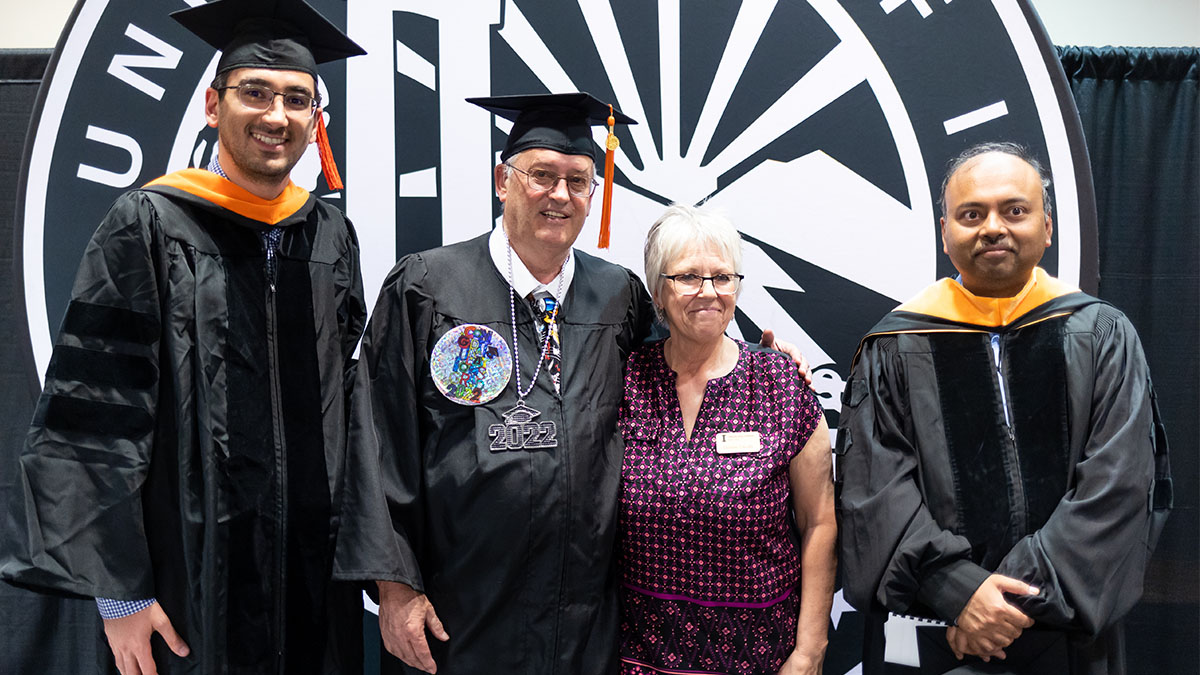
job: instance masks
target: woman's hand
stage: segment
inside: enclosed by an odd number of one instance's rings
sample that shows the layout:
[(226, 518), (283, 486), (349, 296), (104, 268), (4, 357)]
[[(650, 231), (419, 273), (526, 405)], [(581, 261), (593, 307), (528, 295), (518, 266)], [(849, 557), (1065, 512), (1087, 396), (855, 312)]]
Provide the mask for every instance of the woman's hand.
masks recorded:
[(805, 654), (798, 650), (792, 652), (779, 671), (777, 675), (821, 675), (824, 652), (823, 648), (815, 657), (809, 654)]

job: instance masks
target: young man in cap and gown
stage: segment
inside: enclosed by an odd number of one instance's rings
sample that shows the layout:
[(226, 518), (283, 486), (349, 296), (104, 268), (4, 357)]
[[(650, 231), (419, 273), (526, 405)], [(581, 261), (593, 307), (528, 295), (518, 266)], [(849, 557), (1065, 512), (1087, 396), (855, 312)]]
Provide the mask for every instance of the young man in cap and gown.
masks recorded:
[(325, 141), (316, 64), (365, 53), (303, 0), (256, 1), (221, 0), (176, 12), (171, 16), (223, 53), (205, 103), (206, 122), (218, 130), (220, 149), (207, 168), (174, 172), (119, 197), (86, 248), (16, 476), (18, 502), (9, 514), (1, 571), (4, 580), (32, 589), (96, 598), (117, 668), (123, 673), (357, 673), (361, 668), (361, 595), (349, 584), (329, 583), (345, 485), (347, 394), (365, 314), (355, 232), (343, 214), (292, 183), (289, 172), (318, 135), (328, 184), (341, 188)]

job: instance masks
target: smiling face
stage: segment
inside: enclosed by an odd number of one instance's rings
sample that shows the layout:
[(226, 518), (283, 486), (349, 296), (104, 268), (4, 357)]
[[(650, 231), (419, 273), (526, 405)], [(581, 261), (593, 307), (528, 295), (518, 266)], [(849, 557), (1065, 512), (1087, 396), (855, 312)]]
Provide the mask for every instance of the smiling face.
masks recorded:
[(1051, 242), (1053, 221), (1044, 212), (1041, 181), (1036, 170), (1019, 157), (999, 152), (989, 152), (968, 161), (950, 179), (946, 187), (946, 215), (941, 220), (943, 249), (961, 275), (963, 286), (974, 294), (987, 297), (1013, 297), (1022, 289)]
[[(569, 192), (565, 181), (559, 180), (551, 190), (538, 190), (531, 187), (526, 177), (515, 170), (505, 177), (503, 164), (495, 168), (496, 193), (504, 206), (503, 222), (506, 232), (515, 250), (524, 258), (531, 256), (535, 258), (560, 259), (564, 257), (580, 233), (591, 207), (591, 196), (577, 198)], [(591, 182), (595, 165), (591, 156), (566, 154), (548, 149), (536, 148), (524, 151), (510, 158), (508, 163), (525, 172), (541, 169), (560, 176), (582, 176)]]
[[(299, 160), (308, 145), (316, 140), (316, 118), (322, 111), (318, 108), (314, 114), (287, 112), (280, 97), (274, 97), (268, 110), (255, 110), (242, 105), (236, 90), (230, 89), (220, 92), (210, 88), (206, 93), (206, 117), (208, 125), (218, 129), (221, 167), (233, 182), (259, 196), (270, 199), (278, 195), (287, 184), (291, 170)], [(248, 83), (258, 84), (280, 93), (291, 92), (315, 95), (313, 76), (297, 71), (250, 68), (238, 68), (228, 73), (227, 86), (236, 86)]]
[[(665, 279), (654, 299), (664, 315), (672, 336), (678, 336), (691, 342), (704, 343), (720, 340), (734, 314), (736, 295), (723, 295), (715, 292), (712, 282), (704, 281), (698, 293), (687, 295), (678, 292), (674, 283)], [(711, 242), (697, 240), (686, 248), (677, 258), (665, 265), (663, 274), (672, 275), (689, 273), (707, 277), (723, 274), (736, 274), (735, 265), (723, 257), (719, 248)]]

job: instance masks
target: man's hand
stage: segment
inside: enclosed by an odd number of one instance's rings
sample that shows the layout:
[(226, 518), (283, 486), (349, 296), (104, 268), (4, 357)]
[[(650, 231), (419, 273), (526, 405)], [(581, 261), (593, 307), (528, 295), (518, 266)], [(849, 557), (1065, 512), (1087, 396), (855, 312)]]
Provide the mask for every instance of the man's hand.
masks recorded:
[(439, 641), (447, 641), (449, 637), (430, 602), (425, 595), (402, 583), (379, 581), (378, 585), (380, 594), (379, 619), (382, 640), (387, 650), (409, 666), (430, 673), (436, 673), (437, 668), (431, 654), (425, 634), (427, 628)]
[(991, 658), (1006, 659), (1006, 653), (1003, 648), (997, 648), (989, 652), (983, 647), (984, 643), (970, 640), (965, 633), (959, 632), (955, 626), (947, 627), (946, 639), (957, 659), (961, 660), (968, 654), (978, 656), (985, 662), (989, 662)]
[(114, 655), (116, 664), (121, 675), (158, 675), (151, 651), (151, 637), (155, 632), (159, 633), (172, 652), (181, 657), (187, 656), (190, 652), (188, 645), (180, 638), (160, 605), (156, 602), (149, 607), (128, 616), (103, 620), (105, 634)]
[(971, 597), (957, 619), (956, 626), (947, 629), (947, 641), (958, 659), (962, 659), (965, 654), (980, 656), (986, 661), (993, 657), (1002, 659), (1006, 656), (1003, 650), (1021, 635), (1024, 629), (1032, 626), (1034, 622), (1004, 597), (1004, 592), (1019, 595), (1036, 595), (1040, 590), (1019, 580), (994, 573), (984, 581)]
[(781, 352), (789, 356), (795, 361), (800, 376), (807, 386), (812, 386), (812, 376), (809, 364), (798, 348), (791, 343), (776, 339), (773, 329), (765, 329), (761, 334), (760, 346)]

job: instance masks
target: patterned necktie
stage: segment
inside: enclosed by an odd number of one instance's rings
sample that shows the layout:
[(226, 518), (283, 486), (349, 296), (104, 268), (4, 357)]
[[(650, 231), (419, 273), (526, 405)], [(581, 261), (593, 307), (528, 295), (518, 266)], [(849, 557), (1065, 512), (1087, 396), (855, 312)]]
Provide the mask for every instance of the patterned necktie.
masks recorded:
[(266, 271), (268, 282), (272, 290), (274, 290), (277, 277), (277, 256), (283, 232), (283, 228), (278, 226), (273, 226), (262, 232), (261, 235), (266, 256)]
[[(277, 275), (277, 256), (284, 229), (280, 226), (272, 226), (260, 233), (261, 238), (266, 257), (265, 267), (268, 283), (272, 291), (275, 290)], [(207, 170), (227, 179), (228, 177), (221, 167), (218, 156), (215, 152), (210, 159)]]
[(553, 319), (553, 315), (556, 304), (556, 300), (548, 292), (542, 291), (530, 300), (535, 314), (538, 318), (540, 344), (544, 347), (548, 339), (550, 344), (546, 348), (546, 360), (542, 367), (550, 374), (556, 393), (560, 393), (561, 359), (561, 346), (557, 323)]

